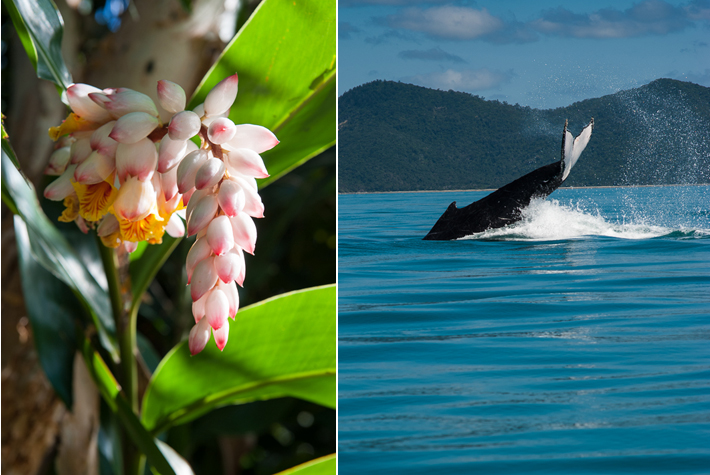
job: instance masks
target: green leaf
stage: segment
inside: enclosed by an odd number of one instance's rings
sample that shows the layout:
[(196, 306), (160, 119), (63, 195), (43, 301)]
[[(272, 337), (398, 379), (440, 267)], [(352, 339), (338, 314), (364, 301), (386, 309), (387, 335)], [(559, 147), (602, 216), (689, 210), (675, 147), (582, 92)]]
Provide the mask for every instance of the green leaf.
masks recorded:
[(30, 250), (30, 240), (25, 222), (18, 216), (14, 216), (15, 235), (17, 242), (23, 292), (27, 313), (31, 323), (38, 356), (43, 369), (53, 387), (68, 408), (72, 408), (73, 399), (72, 386), (74, 355), (77, 349), (74, 318), (81, 305), (68, 288), (34, 259)]
[[(264, 126), (275, 132), (281, 143), (276, 148), (264, 154), (264, 159), (271, 176), (258, 182), (261, 188), (333, 145), (336, 138), (336, 87), (335, 80), (336, 38), (335, 0), (287, 2), (276, 0), (265, 0), (226, 48), (216, 63), (205, 76), (189, 103), (189, 110), (204, 101), (205, 96), (222, 79), (238, 71), (239, 77), (239, 94), (229, 116), (236, 123), (250, 123)], [(140, 304), (140, 299), (162, 264), (179, 241), (165, 237), (162, 245), (149, 245), (143, 257), (133, 258), (130, 266), (133, 285), (134, 306)]]
[(211, 341), (200, 354), (191, 358), (186, 340), (174, 347), (161, 362), (149, 384), (143, 399), (143, 420), (146, 427), (154, 433), (162, 432), (171, 426), (187, 422), (219, 406), (287, 396), (292, 396), (334, 408), (336, 403), (335, 306), (335, 284), (284, 294), (240, 310), (234, 323), (230, 325), (229, 342), (222, 354)]
[(188, 108), (193, 108), (203, 101), (208, 92), (221, 80), (237, 72), (239, 76), (239, 94), (229, 116), (236, 123), (250, 123), (264, 126), (273, 131), (281, 142), (274, 150), (263, 155), (271, 177), (261, 183), (263, 187), (292, 168), (316, 155), (334, 144), (336, 135), (335, 118), (336, 102), (335, 79), (336, 53), (336, 4), (334, 0), (320, 1), (316, 0), (292, 2), (265, 0), (224, 51), (216, 63), (204, 78), (191, 100)]
[(183, 468), (178, 465), (174, 467), (163, 452), (163, 448), (159, 446), (159, 441), (149, 434), (136, 415), (132, 410), (130, 404), (122, 392), (121, 388), (99, 353), (93, 346), (90, 340), (84, 339), (82, 346), (82, 354), (88, 369), (102, 396), (111, 410), (115, 414), (131, 439), (146, 457), (149, 464), (157, 470), (161, 475), (180, 475), (184, 473)]
[(3, 196), (7, 193), (14, 203), (17, 211), (27, 225), (29, 240), (33, 257), (46, 269), (71, 288), (80, 301), (88, 311), (98, 331), (102, 344), (111, 354), (114, 359), (118, 361), (118, 350), (115, 338), (115, 325), (112, 316), (109, 298), (105, 290), (99, 285), (64, 237), (49, 220), (41, 208), (33, 187), (13, 164), (7, 152), (12, 150), (7, 141), (2, 140), (2, 178)]
[(30, 60), (37, 71), (38, 77), (51, 81), (64, 90), (73, 82), (72, 78), (64, 62), (61, 52), (61, 45), (63, 33), (63, 20), (53, 1), (49, 0), (5, 0), (4, 3)]
[[(169, 462), (171, 466), (177, 475), (194, 475), (194, 473), (187, 461), (183, 458), (171, 447), (166, 443), (158, 439), (155, 439), (156, 444), (162, 453)], [(162, 472), (153, 472), (159, 475)]]
[(336, 454), (331, 454), (305, 463), (284, 471), (278, 473), (277, 475), (289, 475), (293, 474), (302, 475), (335, 475), (337, 462)]

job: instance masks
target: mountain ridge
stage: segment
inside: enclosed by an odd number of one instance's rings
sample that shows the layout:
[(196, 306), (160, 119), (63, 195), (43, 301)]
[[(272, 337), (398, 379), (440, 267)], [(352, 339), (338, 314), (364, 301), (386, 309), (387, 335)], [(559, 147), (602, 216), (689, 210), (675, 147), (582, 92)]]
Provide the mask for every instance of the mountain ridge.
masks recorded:
[(569, 106), (544, 110), (487, 100), (467, 93), (435, 90), (413, 85), (388, 81), (375, 81), (354, 88), (339, 97), (339, 192), (408, 191), (497, 188), (540, 166), (559, 160), (561, 135), (565, 119), (569, 119), (569, 130), (576, 135), (591, 117), (595, 117), (595, 129), (590, 143), (566, 182), (566, 186), (600, 186), (710, 183), (710, 88), (671, 79), (659, 79), (640, 87), (573, 103)]

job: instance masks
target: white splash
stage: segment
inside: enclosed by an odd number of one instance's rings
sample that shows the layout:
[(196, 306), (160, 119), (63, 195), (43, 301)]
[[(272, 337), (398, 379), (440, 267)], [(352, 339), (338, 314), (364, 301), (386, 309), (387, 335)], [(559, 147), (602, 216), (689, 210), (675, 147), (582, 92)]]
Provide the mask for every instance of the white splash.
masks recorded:
[(670, 228), (642, 223), (616, 223), (607, 221), (596, 209), (592, 212), (581, 208), (579, 204), (573, 205), (564, 205), (555, 200), (536, 199), (523, 212), (523, 220), (513, 225), (502, 228), (488, 230), (462, 239), (524, 240), (536, 241), (578, 239), (587, 236), (603, 236), (627, 239), (648, 239), (666, 235), (676, 231)]

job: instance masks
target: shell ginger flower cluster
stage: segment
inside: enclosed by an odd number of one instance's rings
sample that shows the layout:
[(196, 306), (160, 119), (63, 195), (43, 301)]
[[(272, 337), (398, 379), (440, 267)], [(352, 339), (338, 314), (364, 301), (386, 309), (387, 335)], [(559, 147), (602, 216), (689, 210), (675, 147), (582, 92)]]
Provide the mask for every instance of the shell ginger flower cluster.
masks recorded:
[[(124, 246), (128, 252), (135, 251), (139, 242), (160, 243), (165, 232), (174, 237), (196, 235), (196, 241), (188, 253), (186, 266), (195, 324), (189, 334), (189, 349), (193, 355), (202, 351), (213, 333), (217, 347), (222, 351), (228, 340), (229, 317), (234, 319), (239, 306), (237, 284), (243, 285), (245, 274), (244, 252), (254, 253), (257, 233), (253, 218), (264, 217), (264, 208), (255, 179), (269, 177), (260, 154), (279, 143), (273, 133), (264, 127), (249, 124), (235, 125), (227, 116), (239, 90), (236, 73), (217, 84), (193, 111), (185, 110), (186, 96), (180, 85), (164, 80), (159, 81), (157, 90), (160, 107), (172, 115), (168, 124), (162, 124), (156, 104), (147, 95), (125, 88), (101, 90), (85, 84), (73, 84), (67, 90), (67, 98), (72, 111), (61, 125), (50, 129), (50, 136), (59, 143), (46, 170), (46, 174), (59, 176), (43, 191), (46, 198), (64, 203), (65, 209), (59, 221), (74, 222), (85, 232), (95, 228), (104, 245), (111, 247)], [(200, 148), (190, 139), (200, 137)]]

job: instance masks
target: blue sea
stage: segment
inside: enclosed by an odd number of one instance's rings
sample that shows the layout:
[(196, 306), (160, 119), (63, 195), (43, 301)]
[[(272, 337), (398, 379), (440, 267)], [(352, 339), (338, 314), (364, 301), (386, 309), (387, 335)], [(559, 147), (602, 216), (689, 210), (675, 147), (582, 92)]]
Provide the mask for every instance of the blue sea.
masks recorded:
[(686, 186), (559, 189), (545, 200), (534, 201), (518, 224), (451, 242), (421, 240), (452, 200), (462, 206), (487, 195), (487, 191), (339, 195), (339, 407), (339, 474), (469, 474), (474, 473), (617, 474), (710, 474), (710, 186)]

